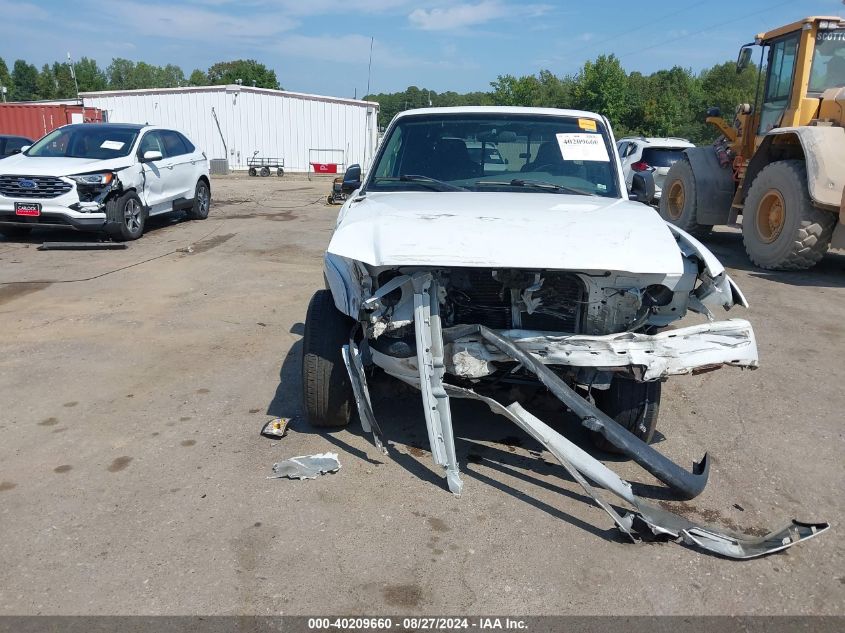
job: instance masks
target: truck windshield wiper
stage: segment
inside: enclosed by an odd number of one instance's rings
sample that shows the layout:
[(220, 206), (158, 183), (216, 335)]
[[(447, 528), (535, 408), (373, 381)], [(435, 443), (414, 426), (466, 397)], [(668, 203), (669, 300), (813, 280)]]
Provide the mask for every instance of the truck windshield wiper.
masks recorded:
[(509, 181), (479, 181), (474, 184), (478, 186), (501, 186), (524, 187), (531, 187), (544, 190), (572, 194), (590, 196), (595, 196), (596, 194), (581, 190), (568, 187), (550, 182), (526, 179), (513, 179)]
[(404, 174), (397, 177), (379, 177), (374, 179), (374, 182), (387, 181), (415, 182), (428, 187), (433, 190), (438, 191), (469, 191), (463, 187), (422, 175)]

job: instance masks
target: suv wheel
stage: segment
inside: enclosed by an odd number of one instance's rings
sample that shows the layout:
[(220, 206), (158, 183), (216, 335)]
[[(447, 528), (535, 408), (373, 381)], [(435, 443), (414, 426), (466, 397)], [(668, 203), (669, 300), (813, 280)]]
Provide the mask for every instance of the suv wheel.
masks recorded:
[(106, 230), (112, 239), (116, 241), (126, 241), (138, 239), (143, 234), (146, 217), (146, 212), (138, 195), (134, 192), (130, 191), (118, 197), (108, 201), (106, 205), (106, 213), (107, 219)]
[(203, 180), (199, 180), (196, 185), (193, 206), (188, 210), (187, 214), (190, 219), (203, 220), (207, 218), (209, 213), (211, 199), (209, 185)]

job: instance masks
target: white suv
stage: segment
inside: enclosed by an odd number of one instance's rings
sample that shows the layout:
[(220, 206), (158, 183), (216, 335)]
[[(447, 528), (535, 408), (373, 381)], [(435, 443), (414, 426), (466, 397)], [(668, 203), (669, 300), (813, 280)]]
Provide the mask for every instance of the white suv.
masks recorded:
[(38, 227), (104, 230), (117, 241), (135, 240), (142, 235), (147, 217), (184, 209), (192, 219), (204, 219), (208, 216), (211, 199), (208, 162), (204, 153), (200, 151), (180, 132), (152, 126), (129, 124), (71, 124), (56, 129), (19, 154), (0, 162), (0, 232), (8, 237), (21, 236)]
[(660, 200), (662, 187), (670, 167), (680, 158), (686, 148), (696, 147), (693, 143), (681, 138), (659, 138), (632, 137), (619, 140), (617, 144), (627, 188), (631, 188), (633, 177), (636, 172), (651, 171), (655, 182), (655, 200)]

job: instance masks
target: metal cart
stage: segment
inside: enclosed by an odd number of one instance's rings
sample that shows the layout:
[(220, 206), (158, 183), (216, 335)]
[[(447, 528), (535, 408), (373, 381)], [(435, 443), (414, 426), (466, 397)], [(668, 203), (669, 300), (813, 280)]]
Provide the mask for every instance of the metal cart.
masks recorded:
[(263, 177), (269, 176), (272, 169), (276, 169), (276, 175), (281, 178), (284, 174), (284, 159), (275, 157), (258, 157), (259, 151), (255, 150), (252, 157), (247, 159), (248, 172), (249, 176), (255, 176), (259, 175)]

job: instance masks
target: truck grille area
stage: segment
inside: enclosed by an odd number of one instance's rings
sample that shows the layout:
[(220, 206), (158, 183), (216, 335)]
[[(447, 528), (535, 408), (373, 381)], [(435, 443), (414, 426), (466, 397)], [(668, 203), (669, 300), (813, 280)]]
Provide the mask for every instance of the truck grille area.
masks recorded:
[(6, 197), (16, 199), (45, 199), (54, 198), (66, 193), (72, 189), (72, 185), (57, 177), (49, 176), (34, 176), (0, 175), (0, 194)]
[(539, 300), (539, 304), (530, 314), (520, 306), (516, 324), (513, 305), (519, 306), (521, 297), (525, 289), (537, 283), (537, 273), (531, 271), (478, 269), (452, 269), (447, 285), (447, 303), (451, 310), (447, 318), (451, 325), (464, 324), (481, 324), (493, 329), (507, 329), (516, 328), (557, 332), (576, 333), (580, 331), (581, 319), (586, 295), (584, 285), (575, 274), (562, 272), (539, 272), (542, 282), (539, 289), (532, 291), (533, 298)]

